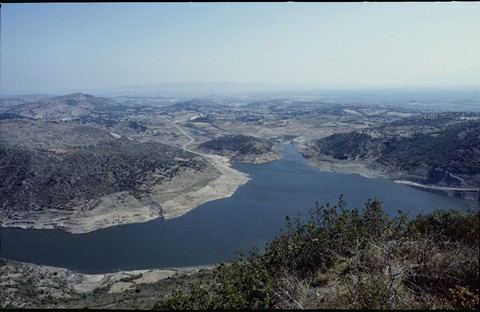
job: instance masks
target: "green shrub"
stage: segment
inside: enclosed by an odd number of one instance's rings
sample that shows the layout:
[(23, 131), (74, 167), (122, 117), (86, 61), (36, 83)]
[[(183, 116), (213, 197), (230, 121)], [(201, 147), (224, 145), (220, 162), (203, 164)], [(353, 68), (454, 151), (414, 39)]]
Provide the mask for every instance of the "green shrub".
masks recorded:
[(270, 277), (267, 271), (259, 264), (253, 261), (253, 254), (249, 261), (240, 260), (225, 264), (221, 264), (215, 268), (214, 275), (215, 276), (213, 285), (205, 285), (195, 284), (191, 285), (188, 294), (183, 294), (177, 290), (172, 294), (172, 298), (156, 304), (154, 309), (168, 310), (173, 309), (193, 309), (197, 310), (210, 309), (265, 309), (271, 307), (271, 286)]
[(409, 233), (414, 236), (429, 236), (440, 242), (445, 239), (467, 243), (469, 245), (478, 247), (480, 234), (480, 213), (471, 211), (465, 213), (451, 209), (447, 210), (438, 210), (426, 215), (420, 215), (409, 224)]
[(277, 238), (267, 244), (263, 260), (271, 271), (294, 273), (302, 277), (310, 276), (319, 269), (325, 271), (337, 262), (339, 258), (352, 256), (352, 252), (360, 246), (365, 246), (366, 242), (398, 238), (404, 235), (406, 231), (406, 216), (400, 212), (396, 219), (390, 220), (381, 208), (381, 202), (377, 200), (367, 202), (362, 213), (357, 209), (347, 210), (343, 195), (339, 197), (338, 205), (332, 207), (328, 204), (324, 206), (318, 206), (310, 212), (310, 216), (307, 222), (303, 223), (298, 218), (293, 222), (287, 217), (287, 231)]
[[(390, 218), (382, 211), (382, 204), (379, 200), (368, 201), (362, 211), (346, 209), (346, 203), (341, 195), (337, 205), (315, 206), (306, 220), (286, 218), (286, 228), (278, 237), (267, 243), (263, 255), (254, 249), (248, 257), (217, 266), (214, 271), (214, 278), (211, 284), (193, 284), (187, 293), (174, 292), (171, 298), (155, 305), (155, 309), (235, 309), (290, 308), (397, 309), (428, 308), (467, 308), (478, 307), (479, 262), (478, 255), (479, 212), (461, 213), (453, 210), (439, 211), (407, 221), (407, 215), (399, 211), (398, 217)], [(335, 291), (322, 290), (329, 283), (335, 286)], [(340, 301), (337, 290), (344, 295)]]

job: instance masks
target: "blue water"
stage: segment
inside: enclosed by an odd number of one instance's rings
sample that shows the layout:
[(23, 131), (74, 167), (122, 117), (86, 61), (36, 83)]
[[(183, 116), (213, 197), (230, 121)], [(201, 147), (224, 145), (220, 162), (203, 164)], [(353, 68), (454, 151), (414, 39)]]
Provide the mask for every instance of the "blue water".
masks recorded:
[(85, 273), (102, 273), (123, 270), (182, 267), (214, 264), (236, 257), (236, 252), (247, 253), (253, 245), (262, 248), (266, 242), (272, 239), (284, 225), (285, 216), (307, 215), (308, 210), (314, 207), (317, 200), (321, 205), (327, 202), (336, 203), (339, 195), (343, 194), (349, 208), (362, 208), (367, 200), (377, 198), (383, 201), (384, 210), (391, 215), (396, 215), (397, 210), (409, 211), (412, 218), (421, 212), (428, 213), (435, 209), (452, 208), (462, 210), (478, 208), (478, 202), (445, 197), (397, 184), (388, 180), (364, 178), (358, 175), (321, 172), (305, 163), (303, 157), (289, 145), (285, 145), (284, 159), (261, 165), (235, 164), (235, 168), (249, 174), (252, 179), (236, 191), (233, 196), (203, 204), (181, 217), (171, 220), (155, 220), (144, 223), (118, 226), (85, 234), (75, 235), (56, 230), (27, 230), (2, 227), (0, 256), (20, 261), (62, 267)]

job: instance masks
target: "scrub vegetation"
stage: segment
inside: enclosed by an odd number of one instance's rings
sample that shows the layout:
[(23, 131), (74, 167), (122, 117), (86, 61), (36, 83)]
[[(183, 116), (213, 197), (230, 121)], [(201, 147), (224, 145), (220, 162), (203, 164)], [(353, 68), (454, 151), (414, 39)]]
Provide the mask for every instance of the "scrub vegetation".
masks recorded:
[(170, 180), (181, 172), (189, 169), (197, 171), (204, 170), (207, 166), (205, 161), (193, 154), (171, 146), (159, 143), (139, 143), (130, 141), (126, 139), (119, 140), (98, 145), (64, 149), (60, 152), (56, 151), (28, 149), (10, 145), (0, 145), (0, 173), (4, 178), (0, 186), (0, 198), (3, 204), (3, 209), (9, 209), (12, 215), (23, 210), (29, 211), (55, 209), (67, 209), (78, 200), (89, 200), (117, 192), (127, 191), (138, 197), (149, 192), (153, 186)]
[(260, 139), (253, 137), (241, 135), (230, 135), (217, 138), (203, 143), (198, 147), (209, 149), (220, 153), (225, 150), (242, 153), (243, 154), (260, 154), (265, 153), (270, 151), (273, 146), (273, 143)]
[(426, 114), (403, 119), (364, 130), (345, 133), (337, 133), (325, 138), (315, 141), (313, 154), (324, 154), (340, 160), (354, 160), (369, 161), (385, 171), (399, 174), (403, 172), (403, 178), (425, 184), (461, 187), (476, 187), (478, 183), (478, 170), (474, 170), (480, 166), (480, 152), (478, 148), (480, 144), (480, 120), (478, 114), (449, 112), (445, 113)]
[(349, 210), (341, 195), (337, 205), (316, 206), (307, 220), (286, 218), (286, 230), (279, 236), (267, 244), (263, 254), (253, 249), (249, 256), (242, 256), (237, 260), (216, 266), (211, 280), (191, 283), (187, 291), (178, 289), (165, 299), (155, 304), (154, 309), (220, 309), (271, 308), (350, 309), (479, 309), (479, 252), (480, 216), (478, 212), (462, 212), (451, 210), (439, 210), (427, 215), (420, 215), (409, 222), (408, 216), (400, 211), (395, 218), (389, 218), (382, 210), (382, 203), (377, 200), (367, 202), (362, 212), (357, 209)]

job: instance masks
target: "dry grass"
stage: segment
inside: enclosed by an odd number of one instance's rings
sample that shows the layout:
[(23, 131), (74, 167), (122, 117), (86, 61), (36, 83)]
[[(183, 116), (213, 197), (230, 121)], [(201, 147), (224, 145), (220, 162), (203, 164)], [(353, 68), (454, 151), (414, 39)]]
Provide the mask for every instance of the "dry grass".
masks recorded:
[(376, 244), (371, 243), (356, 252), (352, 257), (341, 260), (326, 272), (318, 271), (310, 284), (307, 280), (285, 274), (279, 281), (276, 292), (279, 300), (275, 308), (290, 309), (388, 309), (473, 309), (479, 305), (478, 289), (470, 289), (478, 279), (478, 250), (469, 248), (457, 243), (445, 242), (444, 246), (439, 246), (427, 238), (414, 241), (392, 241)]
[[(410, 222), (401, 214), (396, 219), (389, 219), (384, 215), (378, 202), (368, 202), (362, 215), (343, 209), (344, 203), (340, 197), (339, 206), (331, 208), (317, 207), (312, 219), (305, 223), (287, 218), (287, 231), (266, 246), (266, 252), (262, 255), (253, 253), (248, 259), (223, 267), (228, 278), (221, 280), (220, 289), (228, 289), (230, 298), (241, 298), (241, 308), (251, 307), (261, 299), (262, 307), (287, 309), (378, 309), (385, 310), (408, 309), (479, 309), (479, 243), (480, 221), (478, 213), (461, 214), (455, 211), (442, 211), (418, 218)], [(232, 307), (230, 303), (219, 299), (218, 290), (195, 297), (187, 294), (176, 299), (188, 309), (190, 303), (195, 304), (214, 298), (215, 306)], [(156, 307), (168, 308), (177, 301), (173, 301)], [(255, 296), (250, 296), (253, 287)], [(262, 287), (255, 290), (256, 284)]]

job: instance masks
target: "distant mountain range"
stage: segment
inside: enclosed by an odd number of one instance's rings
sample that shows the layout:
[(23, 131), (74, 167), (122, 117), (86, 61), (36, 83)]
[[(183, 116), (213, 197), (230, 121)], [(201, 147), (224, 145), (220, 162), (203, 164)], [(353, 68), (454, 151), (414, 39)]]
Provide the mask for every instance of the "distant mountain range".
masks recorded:
[(289, 84), (259, 83), (223, 82), (186, 82), (184, 83), (170, 83), (152, 84), (136, 86), (130, 86), (114, 88), (95, 89), (87, 90), (90, 93), (102, 96), (121, 96), (125, 95), (136, 96), (153, 96), (192, 97), (212, 95), (236, 95), (248, 93), (281, 92), (288, 90), (296, 90), (311, 89), (316, 87), (311, 85)]

